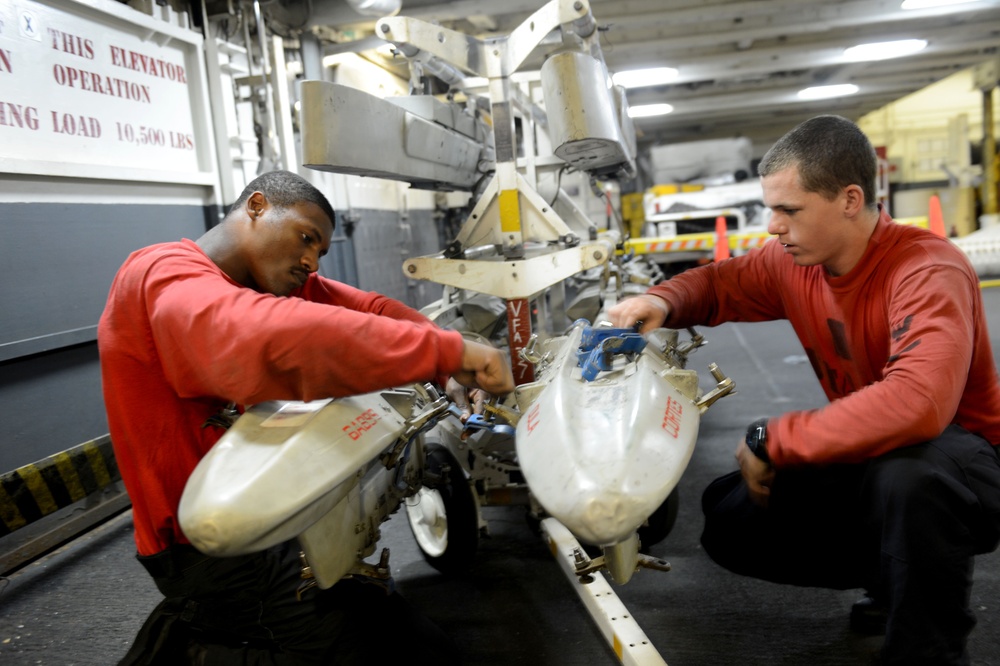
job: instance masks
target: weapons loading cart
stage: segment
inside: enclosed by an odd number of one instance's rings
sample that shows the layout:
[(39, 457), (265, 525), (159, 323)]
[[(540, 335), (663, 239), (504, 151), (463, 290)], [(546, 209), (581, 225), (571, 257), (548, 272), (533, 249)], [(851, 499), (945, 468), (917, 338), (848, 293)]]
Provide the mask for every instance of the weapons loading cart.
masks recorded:
[[(257, 491), (296, 484), (302, 467), (317, 467), (307, 443), (322, 450), (337, 471), (294, 497), (278, 492), (253, 520), (232, 520), (242, 510), (221, 476), (206, 484), (196, 472), (185, 494), (181, 521), (194, 544), (209, 553), (244, 552), (298, 533), (317, 584), (327, 588), (344, 575), (384, 573), (386, 563), (366, 564), (379, 539), (378, 524), (404, 500), (417, 542), (429, 563), (444, 571), (468, 565), (485, 524), (480, 508), (490, 504), (526, 504), (603, 634), (623, 663), (664, 663), (632, 617), (621, 618), (620, 603), (599, 572), (603, 568), (619, 583), (627, 582), (640, 564), (667, 569), (663, 562), (641, 555), (638, 531), (653, 516), (645, 535), (649, 542), (665, 537), (676, 514), (674, 489), (692, 453), (701, 413), (734, 386), (716, 367), (717, 388), (701, 396), (696, 372), (683, 368), (687, 354), (699, 345), (700, 336), (682, 344), (676, 331), (662, 331), (641, 346), (625, 344), (628, 332), (604, 330), (570, 318), (599, 319), (601, 311), (627, 294), (641, 292), (657, 272), (640, 260), (615, 257), (622, 237), (613, 231), (599, 232), (560, 185), (561, 172), (572, 168), (601, 179), (634, 173), (635, 142), (623, 89), (609, 86), (594, 18), (585, 0), (551, 0), (506, 37), (480, 40), (408, 17), (382, 18), (375, 29), (409, 60), (414, 82), (431, 73), (453, 89), (448, 102), (424, 94), (384, 100), (345, 86), (319, 81), (302, 82), (303, 162), (309, 168), (405, 181), (417, 188), (472, 192), (472, 206), (460, 230), (442, 253), (405, 261), (405, 275), (444, 285), (442, 299), (424, 311), (435, 321), (508, 348), (518, 389), (464, 426), (432, 390), (414, 386), (310, 407), (296, 403), (260, 405), (242, 418), (198, 467), (209, 472), (239, 465), (255, 480)], [(539, 73), (520, 73), (518, 68), (537, 47), (548, 53)], [(592, 560), (579, 544), (581, 538), (604, 551)], [(306, 415), (288, 419), (275, 418), (285, 409)], [(356, 452), (335, 463), (342, 447)], [(242, 525), (222, 536), (223, 524)], [(581, 365), (593, 361), (586, 380)], [(584, 336), (598, 339), (588, 348)]]

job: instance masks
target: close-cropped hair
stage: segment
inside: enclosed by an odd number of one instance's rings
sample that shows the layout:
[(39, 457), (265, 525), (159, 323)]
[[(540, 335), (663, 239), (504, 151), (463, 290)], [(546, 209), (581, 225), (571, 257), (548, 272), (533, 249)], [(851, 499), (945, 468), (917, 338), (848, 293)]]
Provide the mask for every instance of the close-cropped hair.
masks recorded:
[(871, 143), (863, 132), (851, 120), (835, 115), (821, 115), (808, 120), (795, 127), (775, 143), (763, 157), (758, 167), (759, 176), (764, 177), (793, 166), (797, 167), (801, 186), (807, 191), (815, 192), (831, 200), (849, 185), (858, 185), (863, 189), (866, 207), (876, 206), (877, 155)]
[(229, 214), (239, 210), (255, 191), (260, 191), (272, 206), (278, 209), (285, 209), (304, 202), (313, 203), (326, 213), (334, 227), (336, 223), (336, 216), (333, 208), (323, 193), (299, 175), (288, 171), (278, 170), (262, 174), (250, 182), (230, 209)]

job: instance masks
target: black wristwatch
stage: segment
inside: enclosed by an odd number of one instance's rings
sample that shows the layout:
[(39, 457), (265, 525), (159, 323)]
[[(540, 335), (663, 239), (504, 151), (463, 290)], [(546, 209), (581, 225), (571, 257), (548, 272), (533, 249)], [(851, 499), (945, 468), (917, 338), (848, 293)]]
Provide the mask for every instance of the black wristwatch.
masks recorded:
[(745, 439), (747, 446), (754, 455), (761, 460), (769, 463), (770, 459), (766, 448), (768, 419), (764, 418), (753, 422), (748, 428)]

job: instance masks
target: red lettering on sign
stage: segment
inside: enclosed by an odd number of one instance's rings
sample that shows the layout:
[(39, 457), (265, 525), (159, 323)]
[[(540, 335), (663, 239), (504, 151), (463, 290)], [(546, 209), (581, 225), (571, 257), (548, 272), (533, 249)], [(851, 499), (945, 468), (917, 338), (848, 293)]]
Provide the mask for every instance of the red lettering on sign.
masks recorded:
[(89, 138), (100, 138), (101, 134), (101, 127), (100, 123), (96, 118), (82, 115), (76, 116), (72, 114), (52, 111), (53, 131), (58, 134), (65, 134), (88, 137)]
[(185, 70), (182, 66), (138, 52), (127, 50), (121, 47), (109, 45), (112, 65), (183, 84), (187, 83)]
[(683, 405), (671, 397), (668, 397), (664, 414), (662, 425), (662, 429), (675, 438), (679, 437), (679, 432), (681, 425), (681, 419), (683, 411)]
[(194, 150), (194, 141), (191, 134), (182, 134), (178, 132), (169, 131), (171, 147), (184, 150)]
[(524, 348), (531, 335), (531, 322), (528, 313), (528, 299), (512, 299), (507, 301), (508, 338), (512, 363), (512, 369), (515, 382), (518, 385), (534, 381), (534, 368), (532, 364), (521, 356), (520, 351)]
[(47, 31), (52, 41), (52, 48), (60, 51), (92, 60), (94, 59), (93, 41), (52, 28), (47, 28)]
[(38, 110), (36, 107), (17, 105), (10, 103), (0, 102), (0, 126), (4, 126), (22, 128), (33, 130), (38, 130), (40, 125), (39, 121)]
[(127, 122), (120, 122), (116, 121), (115, 126), (117, 130), (117, 139), (123, 142), (133, 144), (138, 146), (167, 147), (183, 150), (194, 150), (194, 140), (191, 134), (186, 134), (145, 126), (134, 126)]
[(12, 69), (11, 52), (8, 50), (0, 49), (0, 72), (5, 72), (12, 73)]
[(72, 88), (79, 88), (83, 90), (151, 104), (151, 96), (149, 87), (122, 79), (105, 76), (85, 70), (54, 64), (53, 69), (54, 78), (57, 84)]

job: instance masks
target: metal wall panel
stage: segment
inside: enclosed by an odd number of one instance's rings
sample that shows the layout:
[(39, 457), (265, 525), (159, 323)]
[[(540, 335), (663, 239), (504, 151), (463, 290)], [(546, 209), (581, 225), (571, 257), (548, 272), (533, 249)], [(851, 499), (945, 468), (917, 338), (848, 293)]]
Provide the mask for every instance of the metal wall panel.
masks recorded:
[(0, 224), (0, 361), (95, 340), (97, 321), (102, 311), (113, 276), (130, 252), (146, 245), (185, 237), (198, 238), (206, 228), (206, 213), (204, 207), (176, 205), (111, 205), (68, 203), (4, 203)]
[(358, 285), (358, 278), (354, 242), (352, 238), (347, 232), (347, 226), (354, 224), (345, 220), (338, 211), (336, 225), (328, 254), (320, 259), (319, 274), (325, 277), (354, 286)]
[(184, 237), (197, 238), (205, 231), (207, 217), (215, 212), (201, 206), (183, 205), (44, 203), (4, 203), (0, 217), (0, 447), (0, 472), (9, 471), (108, 432), (101, 391), (96, 335), (96, 328), (113, 276), (130, 252), (147, 245)]
[(43, 354), (0, 363), (0, 474), (68, 449), (108, 432), (101, 390), (97, 345), (93, 342)]
[(353, 238), (356, 250), (359, 288), (384, 294), (418, 309), (440, 298), (442, 287), (432, 283), (407, 279), (401, 270), (405, 258), (437, 253), (440, 249), (439, 236), (434, 218), (434, 211), (418, 209), (404, 212), (369, 210), (358, 212), (359, 221), (355, 226)]

